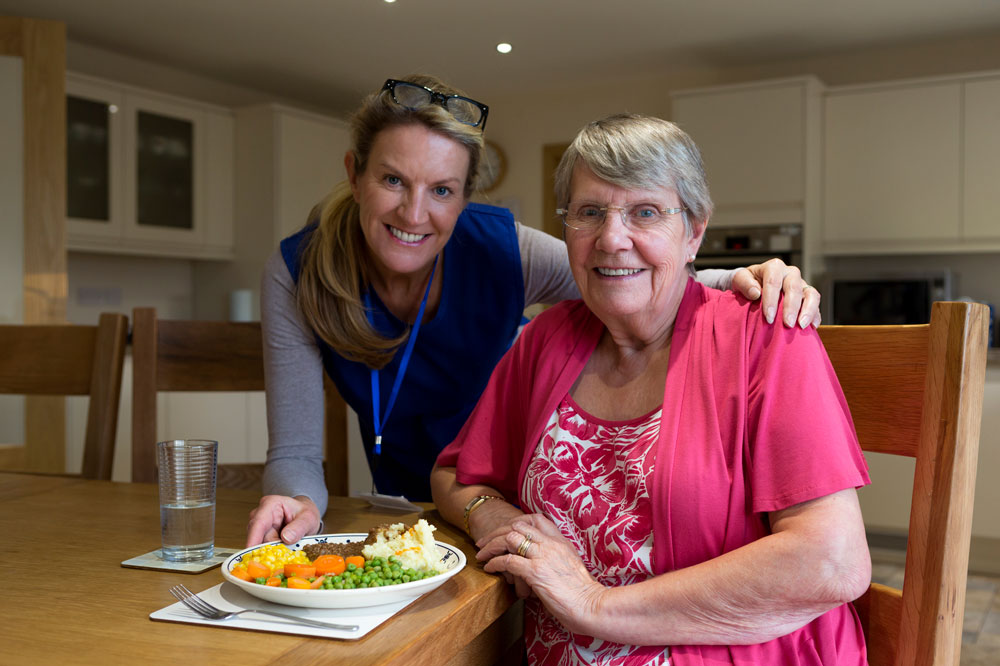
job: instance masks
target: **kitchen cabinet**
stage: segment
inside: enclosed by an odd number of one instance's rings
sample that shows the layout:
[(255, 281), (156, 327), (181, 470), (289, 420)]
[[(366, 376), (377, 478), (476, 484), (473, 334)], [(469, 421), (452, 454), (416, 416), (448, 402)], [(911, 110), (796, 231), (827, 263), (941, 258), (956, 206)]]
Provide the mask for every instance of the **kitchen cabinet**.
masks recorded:
[(211, 259), (229, 259), (233, 250), (234, 140), (234, 117), (228, 109), (71, 73), (67, 77), (67, 221), (68, 248), (73, 250)]
[(200, 286), (195, 294), (194, 317), (200, 319), (223, 319), (229, 293), (238, 289), (258, 290), (262, 267), (280, 241), (304, 225), (312, 208), (326, 196), (337, 182), (345, 179), (344, 158), (350, 141), (348, 124), (342, 120), (278, 104), (263, 104), (236, 109), (236, 214), (239, 225), (232, 261), (224, 263), (198, 262), (194, 267), (194, 280)]
[(1000, 242), (1000, 140), (1000, 78), (987, 79), (964, 82), (964, 157), (963, 220), (962, 235), (965, 240), (976, 242), (982, 240)]
[(810, 76), (678, 91), (672, 94), (672, 119), (694, 139), (702, 155), (715, 208), (711, 224), (715, 226), (743, 226), (794, 223), (803, 225), (804, 264), (817, 268), (818, 254), (821, 116), (822, 82)]
[(1000, 227), (996, 215), (1000, 197), (996, 184), (1000, 179), (1000, 79), (988, 76), (971, 75), (827, 89), (825, 102), (823, 206), (823, 250), (830, 254), (977, 252), (1000, 250)]

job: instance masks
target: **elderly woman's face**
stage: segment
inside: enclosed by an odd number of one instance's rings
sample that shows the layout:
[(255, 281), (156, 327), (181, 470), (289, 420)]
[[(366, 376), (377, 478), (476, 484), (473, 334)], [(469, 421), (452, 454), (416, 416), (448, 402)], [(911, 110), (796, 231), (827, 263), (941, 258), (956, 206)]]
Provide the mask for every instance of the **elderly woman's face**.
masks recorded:
[[(608, 210), (603, 225), (591, 232), (566, 228), (566, 239), (570, 266), (585, 302), (602, 319), (620, 317), (648, 317), (652, 320), (673, 315), (683, 295), (688, 276), (686, 265), (690, 256), (697, 251), (705, 225), (697, 225), (694, 235), (688, 235), (681, 213), (668, 215), (664, 221), (651, 228), (635, 229), (626, 224), (619, 210)], [(644, 190), (627, 189), (602, 180), (581, 162), (574, 169), (570, 191), (570, 203), (589, 202), (601, 207), (622, 207), (642, 203), (653, 204), (661, 209), (681, 207), (679, 195), (671, 188)]]

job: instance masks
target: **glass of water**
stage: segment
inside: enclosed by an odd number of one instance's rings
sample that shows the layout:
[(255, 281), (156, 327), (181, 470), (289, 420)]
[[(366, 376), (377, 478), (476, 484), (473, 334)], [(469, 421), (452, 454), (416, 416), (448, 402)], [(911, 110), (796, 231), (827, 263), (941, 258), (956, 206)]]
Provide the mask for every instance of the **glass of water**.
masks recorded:
[(159, 473), (159, 490), (162, 545), (161, 555), (164, 560), (179, 562), (196, 561), (211, 558), (214, 553), (214, 529), (216, 500), (217, 442), (209, 440), (189, 440), (160, 441), (156, 444)]

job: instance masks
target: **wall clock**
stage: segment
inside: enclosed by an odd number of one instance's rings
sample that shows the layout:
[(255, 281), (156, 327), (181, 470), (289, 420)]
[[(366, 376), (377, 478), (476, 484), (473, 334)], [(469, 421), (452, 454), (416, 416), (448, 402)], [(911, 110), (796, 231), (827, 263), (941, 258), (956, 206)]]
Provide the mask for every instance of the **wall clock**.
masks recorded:
[(483, 157), (479, 166), (478, 181), (479, 190), (483, 192), (489, 192), (497, 188), (505, 177), (507, 168), (506, 157), (499, 145), (487, 139), (484, 146)]

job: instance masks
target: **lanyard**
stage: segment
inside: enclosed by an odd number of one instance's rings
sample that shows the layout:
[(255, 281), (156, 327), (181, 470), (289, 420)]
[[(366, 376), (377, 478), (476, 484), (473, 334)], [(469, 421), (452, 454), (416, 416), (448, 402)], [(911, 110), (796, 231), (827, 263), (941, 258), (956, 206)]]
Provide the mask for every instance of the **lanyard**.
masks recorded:
[[(438, 259), (436, 256), (428, 282), (419, 308), (417, 316), (404, 349), (386, 408), (381, 418), (379, 414), (380, 399), (379, 386), (379, 370), (371, 369), (371, 385), (375, 439), (373, 455), (378, 457), (381, 452), (382, 431), (393, 407), (400, 388), (403, 377), (406, 371), (419, 330), (433, 280)], [(371, 288), (363, 294), (369, 322), (374, 326), (371, 303), (369, 295)]]

